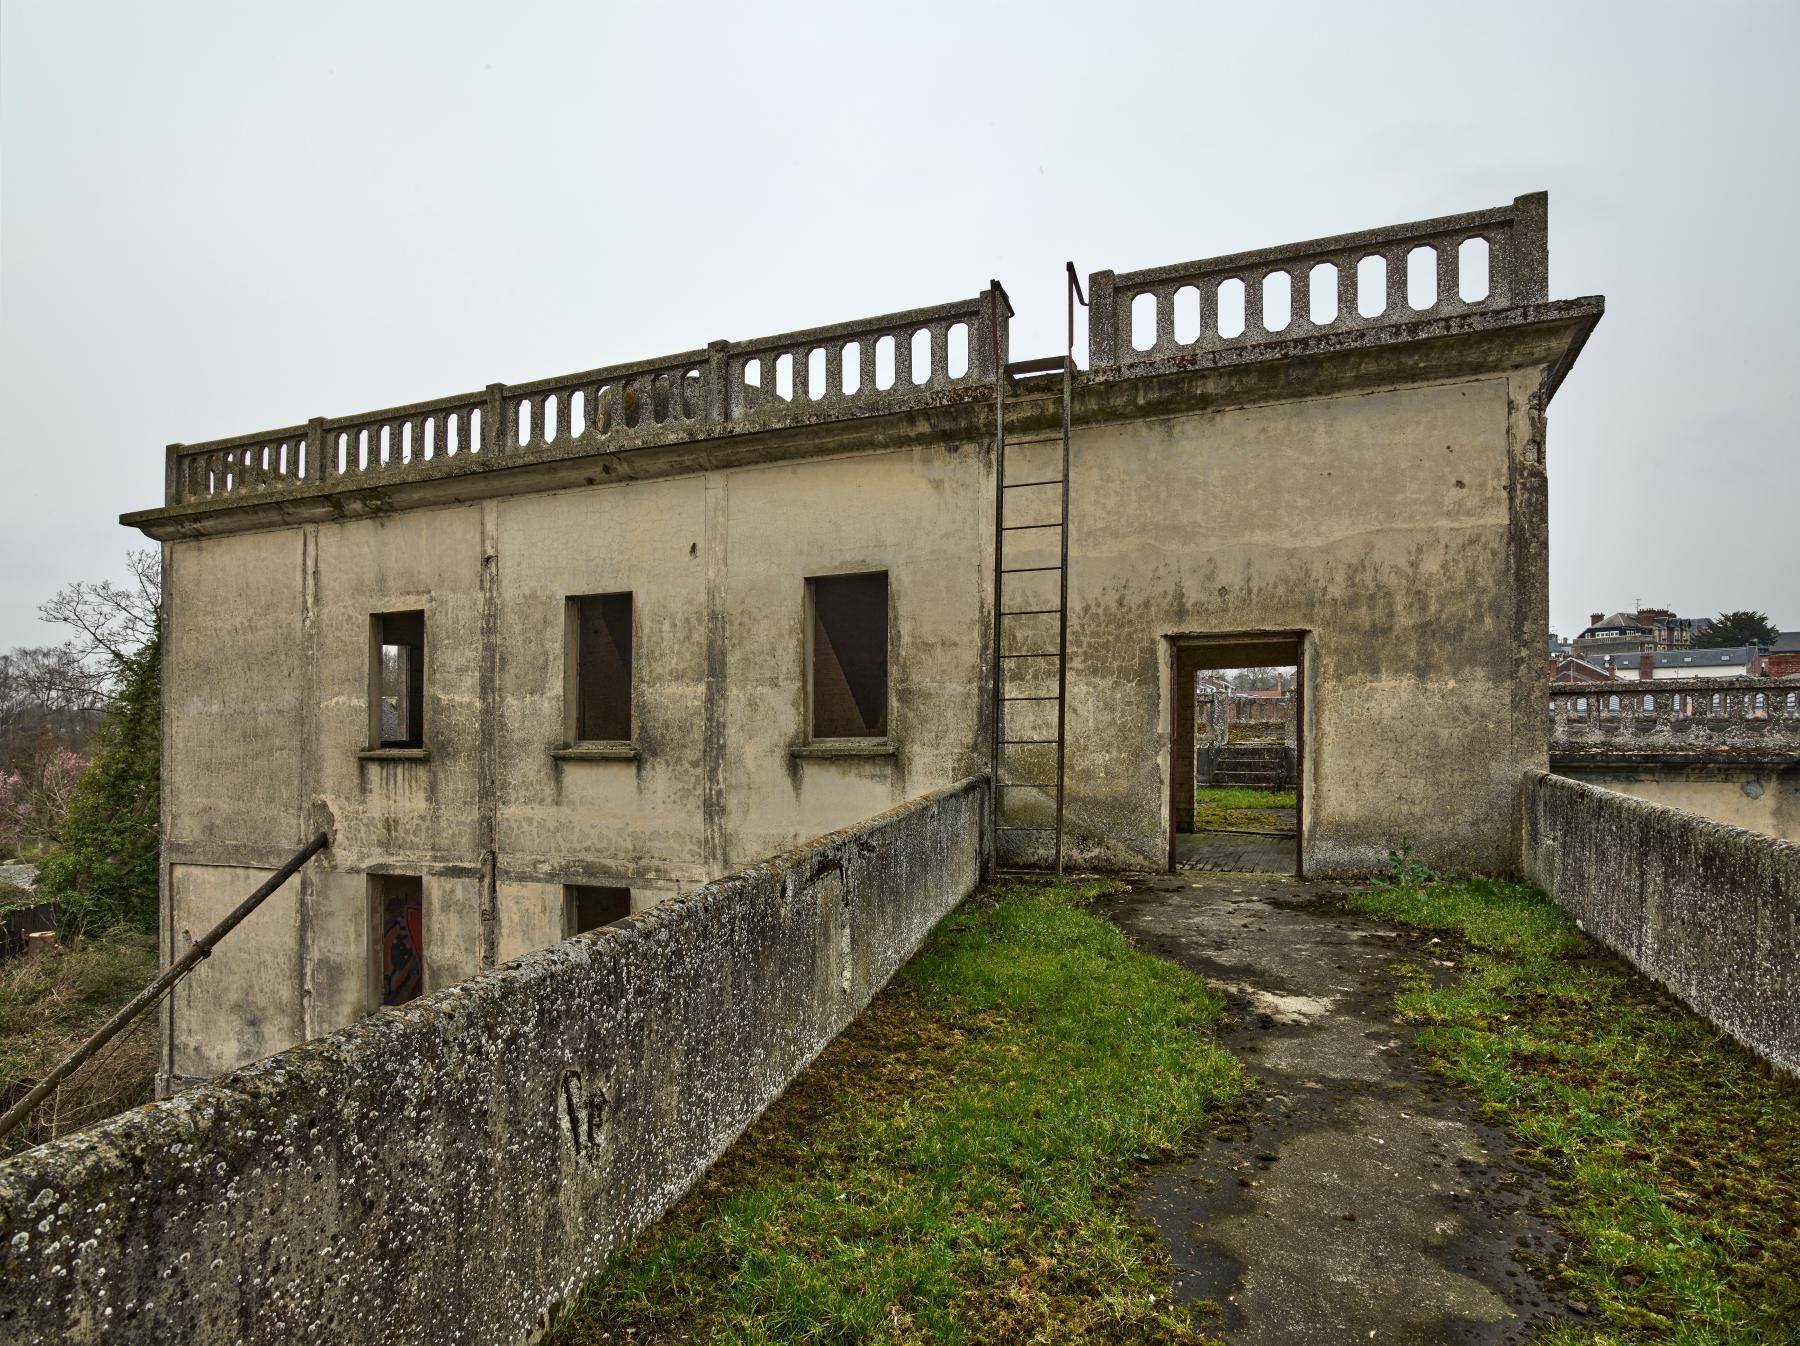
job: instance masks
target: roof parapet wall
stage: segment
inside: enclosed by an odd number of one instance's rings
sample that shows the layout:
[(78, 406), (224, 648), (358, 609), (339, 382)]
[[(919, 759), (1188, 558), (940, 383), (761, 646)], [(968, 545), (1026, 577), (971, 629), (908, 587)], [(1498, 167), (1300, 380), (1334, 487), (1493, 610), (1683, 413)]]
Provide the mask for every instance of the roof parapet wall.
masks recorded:
[[(752, 430), (903, 411), (988, 395), (996, 365), (1007, 357), (1005, 294), (996, 287), (975, 298), (739, 343), (716, 341), (702, 350), (474, 392), (344, 417), (314, 419), (303, 425), (167, 449), (165, 505), (172, 506), (307, 488), (362, 488), (417, 475), (435, 460), (475, 456), (497, 465), (584, 442), (597, 452), (646, 447), (713, 431)], [(967, 354), (953, 374), (952, 347)], [(885, 387), (877, 375), (892, 369)]]
[[(1511, 308), (1548, 299), (1547, 193), (1516, 197), (1513, 205), (1214, 258), (1123, 273), (1100, 271), (1090, 275), (1089, 366), (1129, 366), (1187, 352), (1213, 351), (1271, 340), (1290, 340), (1319, 333), (1374, 329), (1447, 314)], [(1463, 246), (1476, 239), (1488, 245), (1485, 292), (1467, 300), (1461, 296)], [(1234, 282), (1243, 287), (1241, 330), (1230, 336), (1220, 333), (1220, 292)], [(1414, 308), (1409, 301), (1409, 273), (1413, 264), (1436, 267), (1433, 302)], [(1266, 285), (1274, 277), (1286, 277), (1290, 296), (1288, 320), (1278, 328), (1270, 326)], [(1148, 343), (1134, 342), (1133, 305), (1146, 297), (1154, 302), (1154, 336)], [(1192, 336), (1182, 340), (1175, 331), (1178, 296), (1192, 289), (1197, 306)], [(1313, 321), (1311, 295), (1317, 283), (1334, 299), (1325, 321)], [(1362, 285), (1361, 262), (1379, 258), (1384, 275), (1379, 286)], [(1414, 258), (1421, 249), (1432, 257)]]
[[(188, 511), (355, 491), (464, 472), (984, 401), (1009, 357), (1010, 303), (995, 282), (970, 299), (740, 342), (719, 341), (680, 354), (468, 393), (167, 449), (164, 510)], [(1430, 333), (1425, 320), (1496, 314), (1543, 303), (1547, 294), (1547, 196), (1537, 192), (1503, 207), (1148, 270), (1091, 275), (1090, 367), (1094, 376), (1130, 376), (1254, 350), (1259, 360), (1318, 346), (1317, 337), (1402, 340)], [(1430, 250), (1436, 267), (1434, 302), (1415, 309), (1408, 301), (1408, 268), (1418, 249)], [(1462, 298), (1462, 245), (1477, 238), (1488, 244), (1486, 293)], [(1244, 327), (1230, 337), (1219, 333), (1219, 291), (1235, 282), (1244, 288)], [(1276, 275), (1286, 276), (1291, 296), (1288, 322), (1272, 328), (1264, 287)], [(1154, 337), (1141, 346), (1132, 341), (1132, 307), (1142, 299), (1154, 308)], [(1331, 317), (1314, 322), (1310, 297), (1315, 280), (1335, 287)], [(1367, 258), (1381, 258), (1386, 276), (1374, 293), (1363, 292), (1357, 268)], [(154, 510), (125, 516), (136, 527), (163, 513)], [(1195, 335), (1177, 333), (1197, 313)]]

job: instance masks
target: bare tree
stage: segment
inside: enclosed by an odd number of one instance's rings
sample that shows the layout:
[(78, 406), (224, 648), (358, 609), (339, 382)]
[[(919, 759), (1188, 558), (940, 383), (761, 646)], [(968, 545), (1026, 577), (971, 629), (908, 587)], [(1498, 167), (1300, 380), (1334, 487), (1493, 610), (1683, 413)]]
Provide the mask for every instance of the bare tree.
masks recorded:
[(1292, 686), (1293, 678), (1291, 669), (1275, 667), (1246, 667), (1235, 671), (1228, 676), (1231, 684), (1236, 690), (1251, 691), (1285, 690)]
[(123, 584), (78, 582), (66, 587), (39, 609), (42, 619), (68, 628), (74, 638), (60, 645), (18, 648), (0, 655), (0, 845), (13, 849), (41, 847), (56, 831), (75, 783), (86, 766), (86, 752), (122, 663), (156, 636), (159, 627), (160, 556), (146, 549), (128, 554), (129, 580)]
[(74, 749), (84, 746), (97, 722), (104, 695), (99, 680), (83, 662), (72, 645), (45, 647), (23, 647), (0, 655), (0, 770), (18, 763), (33, 738), (47, 732)]
[(127, 565), (132, 579), (125, 584), (78, 581), (64, 588), (38, 610), (42, 620), (65, 627), (76, 634), (70, 645), (82, 665), (105, 683), (116, 667), (157, 635), (160, 621), (161, 593), (160, 553), (148, 549), (128, 552)]

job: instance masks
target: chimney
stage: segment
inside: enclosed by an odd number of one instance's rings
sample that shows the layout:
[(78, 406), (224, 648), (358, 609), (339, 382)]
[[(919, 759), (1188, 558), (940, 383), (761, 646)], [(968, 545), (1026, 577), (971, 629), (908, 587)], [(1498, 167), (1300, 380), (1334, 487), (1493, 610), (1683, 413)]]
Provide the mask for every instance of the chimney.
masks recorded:
[(1605, 614), (1601, 612), (1593, 612), (1590, 617), (1590, 627), (1597, 626), (1603, 621)]

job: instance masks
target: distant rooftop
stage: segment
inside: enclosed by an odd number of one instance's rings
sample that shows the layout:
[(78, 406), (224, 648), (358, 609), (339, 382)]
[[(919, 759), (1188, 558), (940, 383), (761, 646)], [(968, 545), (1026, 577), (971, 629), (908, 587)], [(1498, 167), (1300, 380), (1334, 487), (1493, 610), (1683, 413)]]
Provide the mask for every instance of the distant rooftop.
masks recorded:
[(1642, 660), (1649, 659), (1651, 668), (1690, 667), (1701, 673), (1710, 668), (1747, 665), (1756, 654), (1760, 653), (1760, 647), (1745, 646), (1728, 648), (1661, 651), (1642, 653), (1621, 653), (1605, 656), (1613, 668), (1640, 668)]

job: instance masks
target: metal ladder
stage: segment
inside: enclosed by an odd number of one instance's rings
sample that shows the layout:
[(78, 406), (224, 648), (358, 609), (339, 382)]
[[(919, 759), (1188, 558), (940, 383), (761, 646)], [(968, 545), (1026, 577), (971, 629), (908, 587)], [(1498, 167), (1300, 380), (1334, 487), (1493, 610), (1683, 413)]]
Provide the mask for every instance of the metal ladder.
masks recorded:
[[(1053, 874), (1063, 875), (1067, 673), (1070, 443), (1075, 303), (1087, 304), (1072, 263), (1067, 263), (1067, 343), (1064, 356), (995, 365), (996, 437), (993, 726), (991, 811), (996, 857), (1004, 834), (1051, 835)], [(1014, 377), (1054, 373), (1062, 372), (1061, 453), (1058, 473), (1028, 472), (1025, 481), (1009, 479), (1005, 414), (1008, 388)], [(1009, 524), (1008, 498), (1013, 492), (1044, 491), (1056, 487), (1059, 497), (1056, 519)], [(1052, 534), (1058, 539), (1056, 564), (1013, 564), (1008, 554), (1008, 539)], [(1023, 791), (1053, 790), (1053, 824), (1018, 821), (1017, 802)], [(1034, 760), (1019, 779), (1008, 750), (1053, 749), (1022, 754)], [(1015, 723), (1012, 711), (1033, 707), (1035, 727)], [(1044, 592), (1048, 576), (1055, 576), (1056, 597), (1053, 607)], [(1050, 616), (1055, 617), (1055, 641), (1052, 649), (1045, 627)], [(1054, 756), (1053, 778), (1043, 780), (1045, 758)], [(1045, 722), (1054, 707), (1054, 736)], [(1005, 298), (996, 281), (993, 292)]]

